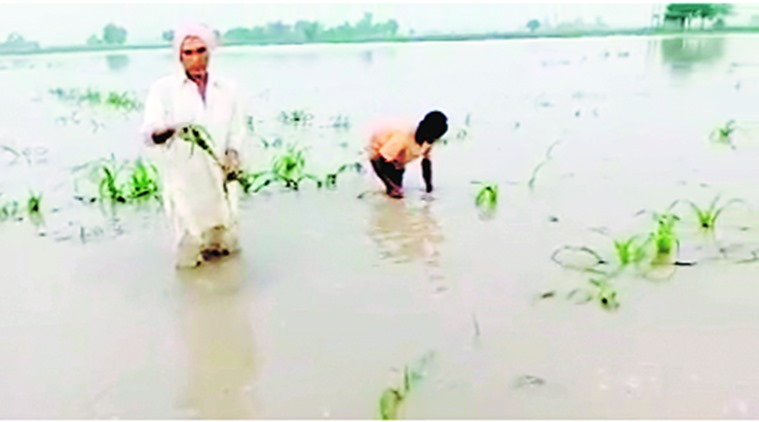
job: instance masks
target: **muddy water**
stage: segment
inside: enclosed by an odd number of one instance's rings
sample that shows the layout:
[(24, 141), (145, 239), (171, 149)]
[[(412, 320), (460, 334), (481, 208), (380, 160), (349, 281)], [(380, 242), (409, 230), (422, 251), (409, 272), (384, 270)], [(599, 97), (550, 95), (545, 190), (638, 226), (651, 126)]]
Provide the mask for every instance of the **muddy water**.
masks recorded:
[[(319, 175), (360, 157), (362, 128), (374, 116), (390, 113), (416, 116), (434, 106), (447, 111), (456, 130), (471, 113), (469, 135), (437, 149), (435, 163), (436, 192), (424, 197), (417, 164), (407, 171), (407, 198), (398, 202), (373, 194), (357, 200), (358, 193), (379, 187), (369, 174), (342, 176), (335, 191), (267, 192), (246, 199), (243, 207), (243, 254), (195, 272), (176, 272), (171, 265), (170, 239), (160, 212), (154, 208), (108, 211), (72, 200), (76, 166), (112, 154), (127, 160), (143, 153), (135, 135), (140, 115), (122, 115), (64, 104), (46, 93), (51, 88), (88, 87), (136, 91), (142, 97), (150, 83), (171, 65), (167, 52), (139, 52), (116, 58), (85, 54), (2, 60), (2, 143), (25, 154), (0, 153), (0, 200), (25, 197), (29, 189), (44, 192), (45, 226), (7, 222), (0, 225), (3, 274), (0, 301), (0, 417), (16, 418), (377, 418), (380, 393), (405, 365), (434, 351), (426, 377), (408, 397), (401, 414), (410, 418), (545, 418), (560, 417), (731, 418), (759, 416), (759, 373), (751, 370), (757, 344), (757, 264), (736, 262), (753, 257), (759, 220), (752, 208), (735, 207), (724, 213), (712, 238), (699, 233), (687, 208), (683, 208), (681, 258), (699, 265), (672, 269), (667, 280), (649, 281), (629, 271), (614, 281), (622, 307), (607, 313), (594, 302), (579, 306), (564, 298), (572, 289), (588, 286), (587, 276), (560, 268), (549, 257), (562, 244), (587, 245), (612, 255), (611, 241), (591, 228), (618, 238), (651, 230), (650, 217), (634, 215), (641, 209), (661, 210), (680, 197), (705, 203), (718, 193), (756, 203), (757, 122), (751, 111), (759, 89), (755, 37), (723, 38), (631, 38), (430, 44), (229, 49), (220, 52), (215, 65), (242, 83), (260, 136), (310, 146), (307, 167)], [(474, 206), (475, 180), (499, 182), (501, 195), (496, 216), (483, 220)], [(310, 128), (290, 128), (276, 122), (280, 110), (307, 109), (316, 117)], [(709, 132), (731, 118), (738, 122), (734, 149), (709, 143)], [(264, 166), (276, 151), (252, 137), (249, 147), (252, 168)], [(551, 159), (537, 175), (533, 192), (526, 185), (533, 168), (557, 140)], [(325, 127), (336, 114), (349, 114), (353, 127), (345, 132)], [(549, 290), (557, 296), (536, 302), (535, 296)]]

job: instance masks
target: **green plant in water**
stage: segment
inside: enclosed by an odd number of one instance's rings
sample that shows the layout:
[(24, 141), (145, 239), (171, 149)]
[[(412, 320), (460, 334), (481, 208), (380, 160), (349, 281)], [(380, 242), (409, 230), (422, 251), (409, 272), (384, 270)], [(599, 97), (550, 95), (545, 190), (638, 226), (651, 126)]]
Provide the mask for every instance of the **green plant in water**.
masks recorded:
[(494, 183), (490, 183), (478, 182), (476, 181), (472, 183), (482, 186), (478, 192), (475, 201), (476, 206), (487, 211), (492, 211), (497, 207), (498, 199), (498, 185)]
[(130, 94), (126, 92), (120, 94), (116, 92), (109, 92), (104, 104), (112, 107), (117, 109), (121, 109), (127, 111), (132, 111), (141, 109), (142, 105), (139, 101), (130, 96)]
[(345, 164), (338, 168), (336, 172), (332, 173), (328, 173), (325, 177), (324, 186), (328, 188), (335, 188), (337, 184), (337, 177), (341, 174), (352, 169), (353, 169), (357, 172), (362, 172), (363, 166), (358, 162), (354, 162), (356, 163)]
[(18, 201), (11, 201), (4, 204), (0, 209), (0, 223), (9, 219), (18, 220), (21, 220), (19, 209), (20, 207)]
[(157, 197), (159, 192), (158, 172), (155, 166), (139, 158), (133, 165), (129, 186), (129, 199), (136, 199), (152, 197)]
[(118, 177), (121, 170), (113, 160), (111, 163), (105, 163), (100, 167), (101, 173), (101, 177), (98, 190), (101, 199), (107, 199), (113, 202), (125, 203), (127, 199), (126, 189), (123, 184), (119, 182)]
[(722, 195), (716, 195), (707, 208), (700, 208), (695, 202), (688, 200), (676, 200), (670, 207), (672, 210), (679, 202), (684, 202), (690, 205), (696, 216), (700, 227), (707, 231), (713, 231), (716, 227), (717, 220), (724, 210), (731, 205), (741, 203), (746, 204), (745, 200), (737, 198), (732, 199), (728, 201), (721, 206), (717, 206)]
[(341, 114), (337, 116), (332, 118), (331, 127), (335, 128), (336, 129), (346, 129), (350, 128), (350, 120), (348, 116), (346, 115)]
[(719, 127), (712, 132), (711, 137), (712, 141), (724, 144), (730, 145), (733, 149), (735, 148), (732, 142), (732, 135), (736, 129), (734, 120), (730, 120), (724, 124), (724, 126)]
[(320, 188), (323, 182), (313, 175), (305, 173), (306, 162), (305, 157), (304, 150), (291, 146), (290, 145), (285, 152), (275, 157), (273, 163), (272, 174), (276, 180), (284, 182), (286, 187), (294, 190), (298, 190), (301, 182), (305, 179), (313, 180)]
[(590, 282), (597, 290), (595, 296), (602, 308), (611, 311), (618, 309), (620, 304), (617, 298), (617, 293), (609, 281), (604, 279), (603, 280), (591, 279)]
[(384, 420), (390, 420), (397, 419), (399, 409), (402, 403), (417, 383), (423, 379), (426, 368), (431, 362), (434, 357), (434, 352), (427, 352), (417, 363), (412, 366), (408, 365), (404, 367), (403, 378), (403, 384), (399, 387), (389, 387), (382, 392), (379, 402), (380, 417)]
[[(310, 180), (314, 182), (318, 188), (321, 188), (324, 182), (312, 174), (305, 173), (305, 169), (306, 163), (304, 151), (294, 146), (289, 146), (287, 150), (276, 156), (272, 159), (272, 169), (253, 173), (242, 172), (237, 179), (241, 184), (246, 193), (256, 193), (275, 182), (283, 182), (286, 188), (298, 191), (303, 180)], [(344, 165), (337, 173), (328, 175), (328, 180), (336, 182), (336, 175), (359, 163)], [(256, 184), (260, 179), (262, 182), (256, 186)]]
[(652, 234), (653, 239), (657, 256), (659, 258), (669, 257), (676, 249), (679, 249), (680, 242), (675, 232), (675, 225), (680, 219), (680, 217), (674, 214), (668, 213), (663, 214), (655, 214), (654, 218), (657, 224), (657, 228)]
[(614, 239), (614, 246), (620, 265), (625, 266), (632, 264), (638, 264), (644, 261), (646, 257), (646, 247), (649, 242), (641, 242), (639, 236), (633, 236), (627, 239)]
[(313, 115), (303, 110), (294, 110), (289, 112), (283, 111), (280, 114), (280, 121), (286, 124), (300, 125), (304, 125), (309, 123), (313, 119)]
[(41, 206), (42, 194), (36, 194), (30, 191), (30, 195), (27, 201), (27, 211), (30, 216), (38, 215), (41, 211)]

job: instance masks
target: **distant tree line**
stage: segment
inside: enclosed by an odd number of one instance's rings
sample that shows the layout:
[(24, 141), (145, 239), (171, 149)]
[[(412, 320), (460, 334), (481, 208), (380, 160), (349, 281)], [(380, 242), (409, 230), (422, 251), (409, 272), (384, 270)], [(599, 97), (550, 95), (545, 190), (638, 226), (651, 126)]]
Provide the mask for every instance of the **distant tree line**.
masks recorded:
[(128, 33), (126, 29), (111, 23), (110, 23), (103, 28), (102, 34), (99, 38), (96, 34), (90, 36), (87, 41), (87, 45), (124, 45), (126, 42)]
[[(253, 43), (257, 44), (280, 43), (298, 43), (331, 42), (363, 40), (382, 40), (392, 38), (397, 35), (399, 28), (398, 22), (392, 19), (382, 22), (374, 22), (372, 13), (365, 13), (361, 19), (354, 24), (346, 22), (338, 26), (328, 27), (317, 21), (300, 20), (291, 25), (278, 21), (252, 27), (234, 27), (219, 35), (224, 42), (233, 43)], [(162, 33), (162, 40), (169, 42), (173, 41), (174, 33), (171, 29)]]
[(8, 36), (5, 42), (0, 44), (0, 52), (14, 52), (29, 51), (38, 50), (40, 47), (38, 42), (34, 41), (29, 41), (25, 39), (22, 35), (16, 32), (11, 32)]

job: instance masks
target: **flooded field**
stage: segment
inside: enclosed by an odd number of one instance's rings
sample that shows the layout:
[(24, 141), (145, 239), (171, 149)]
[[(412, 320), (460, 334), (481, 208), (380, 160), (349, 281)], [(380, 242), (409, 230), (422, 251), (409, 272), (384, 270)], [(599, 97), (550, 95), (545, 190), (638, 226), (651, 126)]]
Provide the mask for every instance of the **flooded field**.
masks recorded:
[[(425, 196), (418, 162), (406, 172), (407, 197), (401, 201), (363, 192), (381, 189), (372, 173), (343, 172), (332, 190), (305, 183), (297, 193), (274, 185), (243, 198), (241, 255), (192, 272), (175, 272), (168, 229), (158, 204), (104, 206), (80, 197), (98, 194), (98, 185), (87, 186), (82, 166), (94, 160), (148, 158), (137, 135), (141, 112), (67, 102), (62, 92), (70, 89), (129, 92), (142, 102), (151, 83), (174, 66), (169, 51), (136, 52), (123, 55), (75, 54), (0, 59), (0, 107), (0, 207), (17, 200), (21, 211), (0, 223), (0, 287), (0, 418), (380, 418), (380, 398), (389, 387), (404, 393), (399, 418), (759, 418), (759, 372), (751, 370), (759, 341), (752, 333), (759, 325), (759, 214), (757, 126), (754, 103), (759, 93), (759, 57), (754, 36), (684, 38), (637, 38), (221, 49), (213, 60), (214, 70), (233, 77), (243, 89), (254, 130), (247, 147), (249, 170), (263, 169), (291, 143), (307, 148), (305, 171), (323, 177), (345, 163), (363, 162), (364, 127), (389, 115), (416, 119), (435, 107), (448, 113), (451, 125), (446, 144), (436, 146), (433, 163), (436, 191)], [(665, 213), (674, 200), (691, 200), (704, 209), (717, 194), (723, 203), (738, 197), (705, 231), (687, 202), (674, 206), (676, 247), (670, 263), (651, 265), (649, 256), (616, 272), (619, 256), (613, 241), (658, 230), (651, 212)], [(498, 185), (497, 206), (487, 215), (474, 203), (480, 187), (473, 180)], [(38, 219), (26, 217), (29, 193), (42, 194)], [(314, 118), (283, 121), (281, 112)], [(563, 247), (591, 248), (597, 256)], [(404, 367), (413, 383), (403, 389)]]

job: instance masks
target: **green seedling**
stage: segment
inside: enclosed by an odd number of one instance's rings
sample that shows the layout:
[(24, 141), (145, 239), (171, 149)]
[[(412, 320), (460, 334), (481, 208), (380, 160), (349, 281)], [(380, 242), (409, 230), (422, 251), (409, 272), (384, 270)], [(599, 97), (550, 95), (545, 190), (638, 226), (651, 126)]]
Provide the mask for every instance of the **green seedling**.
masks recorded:
[(730, 120), (723, 126), (719, 127), (712, 132), (710, 136), (712, 141), (728, 145), (735, 149), (735, 147), (732, 141), (732, 135), (736, 129), (734, 120)]
[(137, 199), (151, 197), (157, 197), (159, 193), (158, 171), (154, 165), (147, 163), (143, 159), (138, 159), (133, 166), (130, 181), (128, 188), (128, 195), (130, 199)]
[(610, 284), (608, 280), (601, 280), (591, 279), (589, 283), (596, 287), (597, 291), (595, 296), (602, 308), (611, 311), (618, 309), (620, 305), (617, 299), (617, 293)]
[(411, 391), (424, 377), (427, 368), (434, 357), (434, 352), (427, 352), (418, 362), (411, 366), (408, 365), (404, 367), (402, 386), (396, 387), (389, 387), (382, 392), (379, 402), (379, 410), (381, 419), (386, 420), (390, 420), (397, 419), (400, 406)]
[(707, 208), (700, 208), (697, 204), (692, 201), (686, 200), (676, 200), (670, 207), (672, 210), (679, 202), (684, 202), (690, 205), (696, 216), (700, 227), (708, 232), (716, 229), (717, 220), (723, 211), (731, 205), (741, 203), (745, 205), (746, 201), (742, 199), (735, 198), (728, 201), (721, 206), (717, 206), (721, 196), (717, 194)]
[(99, 194), (101, 199), (107, 199), (113, 202), (125, 203), (128, 197), (125, 186), (118, 180), (120, 169), (115, 162), (103, 164), (100, 168), (101, 172), (101, 178), (99, 184)]
[(105, 93), (89, 88), (83, 92), (78, 89), (73, 89), (65, 90), (61, 88), (48, 90), (50, 94), (65, 102), (72, 102), (80, 105), (85, 104), (89, 106), (106, 106), (120, 110), (129, 111), (135, 111), (142, 109), (142, 104), (136, 99), (128, 93), (120, 93), (113, 91)]
[[(286, 189), (299, 190), (303, 180), (310, 180), (314, 182), (318, 188), (321, 188), (324, 182), (312, 174), (305, 173), (305, 169), (306, 163), (304, 151), (291, 145), (287, 150), (273, 158), (271, 170), (250, 174), (241, 178), (244, 184), (242, 189), (256, 193), (264, 187), (276, 182), (280, 182), (284, 184)], [(263, 181), (257, 188), (253, 189), (253, 184), (259, 180)]]
[(680, 221), (680, 217), (674, 214), (664, 213), (666, 214), (655, 214), (654, 218), (657, 224), (656, 230), (651, 234), (654, 241), (655, 249), (658, 258), (662, 258), (671, 256), (675, 249), (679, 249), (680, 242), (675, 232), (675, 226), (678, 221)]
[(27, 211), (30, 216), (38, 215), (41, 211), (41, 206), (42, 194), (31, 193), (27, 201)]
[(284, 182), (286, 187), (294, 190), (298, 190), (301, 182), (305, 179), (314, 181), (318, 187), (322, 187), (322, 181), (310, 174), (305, 174), (305, 169), (306, 163), (304, 150), (291, 146), (283, 153), (274, 158), (272, 173), (275, 177), (275, 179)]
[(328, 188), (336, 188), (337, 184), (337, 177), (341, 174), (352, 169), (359, 173), (363, 170), (363, 166), (358, 162), (354, 162), (356, 163), (345, 164), (340, 167), (336, 172), (332, 173), (328, 173), (325, 177), (324, 186)]
[(133, 111), (142, 109), (142, 104), (137, 100), (133, 98), (126, 92), (120, 94), (116, 92), (109, 92), (107, 96), (105, 101), (105, 105), (118, 109), (129, 111)]
[(337, 116), (332, 118), (332, 121), (330, 126), (336, 129), (349, 129), (351, 124), (350, 123), (349, 117), (346, 115), (341, 114)]
[(638, 264), (644, 261), (646, 257), (646, 247), (649, 242), (643, 241), (642, 242), (639, 236), (633, 236), (627, 239), (614, 239), (614, 246), (618, 260), (621, 266), (626, 266), (632, 264)]
[(280, 121), (286, 124), (299, 125), (305, 125), (309, 123), (313, 119), (313, 115), (303, 110), (293, 110), (295, 111), (288, 112), (282, 111), (280, 114)]
[(498, 201), (498, 185), (494, 183), (488, 183), (476, 181), (472, 183), (482, 186), (478, 192), (475, 201), (476, 206), (484, 210), (488, 211), (492, 211), (497, 207)]
[(0, 208), (0, 223), (10, 219), (18, 221), (22, 219), (19, 209), (20, 209), (19, 203), (16, 201), (11, 201), (4, 204)]

